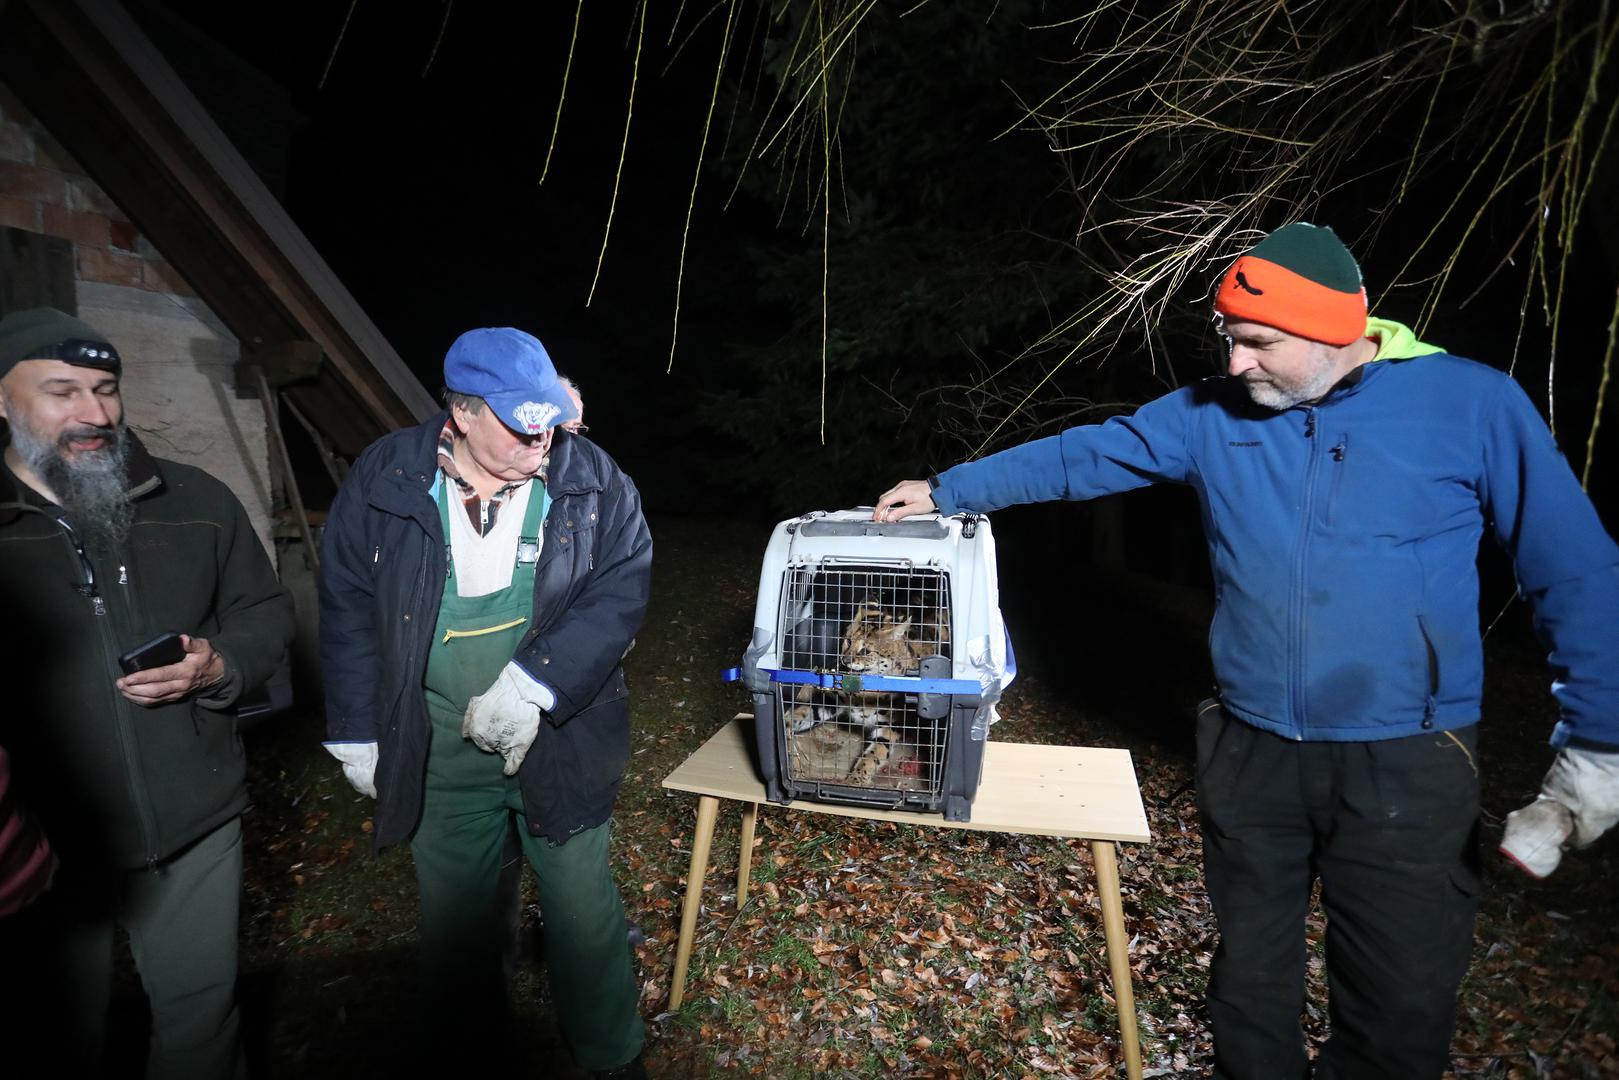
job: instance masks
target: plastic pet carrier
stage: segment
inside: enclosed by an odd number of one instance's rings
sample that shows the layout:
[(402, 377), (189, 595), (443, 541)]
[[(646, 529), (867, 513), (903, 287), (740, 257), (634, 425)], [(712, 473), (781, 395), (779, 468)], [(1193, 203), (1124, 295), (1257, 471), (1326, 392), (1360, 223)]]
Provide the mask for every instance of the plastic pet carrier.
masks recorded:
[(873, 522), (870, 508), (808, 515), (778, 523), (767, 546), (760, 580), (752, 641), (737, 674), (752, 692), (760, 769), (771, 801), (810, 800), (943, 813), (948, 820), (969, 821), (996, 702), (1015, 672), (999, 610), (994, 545), (988, 519), (974, 515), (914, 517), (893, 523)]

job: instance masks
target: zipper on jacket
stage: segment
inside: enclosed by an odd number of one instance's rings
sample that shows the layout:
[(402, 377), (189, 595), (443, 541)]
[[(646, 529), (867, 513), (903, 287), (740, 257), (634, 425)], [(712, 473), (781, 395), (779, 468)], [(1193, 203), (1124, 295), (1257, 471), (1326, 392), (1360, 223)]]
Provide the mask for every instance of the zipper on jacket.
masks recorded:
[[(80, 594), (91, 600), (94, 613), (98, 616), (106, 616), (106, 606), (97, 584), (94, 568), (78, 535), (66, 518), (62, 516), (55, 519), (57, 523), (64, 531), (77, 557), (83, 581), (75, 587)], [(122, 578), (123, 567), (120, 568)]]
[[(108, 688), (113, 719), (125, 765), (143, 846), (146, 852), (145, 864), (149, 870), (157, 870), (158, 856), (155, 850), (157, 826), (148, 795), (148, 789), (140, 759), (138, 741), (131, 717), (132, 706), (110, 682)], [(91, 597), (99, 630), (105, 656), (111, 658), (120, 656), (120, 647), (114, 636), (113, 618), (107, 618), (107, 606), (96, 584), (94, 569), (78, 536), (64, 517), (56, 520), (64, 530), (78, 557), (85, 580), (76, 590)], [(120, 580), (127, 580), (126, 564), (120, 566)], [(114, 680), (122, 673), (112, 670), (111, 674)]]
[(1437, 710), (1437, 696), (1440, 684), (1439, 660), (1437, 651), (1433, 643), (1433, 638), (1428, 629), (1427, 620), (1419, 613), (1417, 619), (1419, 631), (1423, 642), (1428, 675), (1427, 692), (1425, 699), (1424, 716), (1425, 722), (1432, 722)]
[[(431, 569), (429, 563), (435, 547), (431, 541), (424, 545), (416, 580), (407, 603), (407, 614), (415, 614), (422, 603)], [(413, 632), (411, 642), (406, 651), (404, 668), (408, 672), (415, 672), (424, 632), (419, 625)], [(397, 791), (404, 760), (404, 754), (396, 753), (391, 756), (391, 763), (386, 790)], [(409, 688), (419, 682), (419, 678), (408, 682), (395, 701), (395, 708), (404, 700), (405, 694), (412, 692)], [(431, 739), (431, 721), (423, 708), (423, 716), (427, 723), (427, 738)], [(425, 633), (430, 640), (434, 628), (430, 624)], [(384, 789), (378, 785), (379, 800)], [(417, 621), (428, 625), (428, 620), (424, 618)], [(381, 843), (379, 830), (377, 844)]]
[[(109, 664), (106, 690), (110, 711), (126, 766), (131, 797), (135, 805), (142, 845), (147, 851), (146, 864), (155, 867), (157, 856), (153, 850), (156, 824), (146, 793), (144, 777), (136, 754), (129, 710), (133, 708), (113, 684), (121, 673)], [(57, 524), (77, 559), (83, 580), (74, 590), (91, 599), (93, 612), (98, 617), (92, 621), (101, 640), (104, 658), (120, 656), (121, 649), (114, 636), (113, 619), (107, 617), (107, 606), (96, 585), (94, 568), (78, 535), (64, 516), (54, 516), (32, 507), (24, 507), (29, 512), (39, 513)]]
[(1338, 441), (1329, 451), (1335, 464), (1326, 515), (1326, 525), (1331, 526), (1335, 524), (1336, 509), (1345, 471), (1345, 462), (1347, 454), (1347, 433), (1340, 436)]
[(1316, 426), (1315, 406), (1305, 406), (1304, 437), (1309, 440), (1304, 480), (1304, 496), (1296, 545), (1290, 606), (1291, 625), (1290, 644), (1292, 652), (1289, 667), (1292, 738), (1302, 742), (1305, 723), (1305, 703), (1304, 682), (1307, 633), (1305, 595), (1307, 556), (1316, 480), (1321, 454), (1320, 440), (1315, 438)]
[[(113, 687), (116, 721), (126, 757), (131, 791), (147, 854), (145, 862), (148, 872), (161, 871), (157, 849), (159, 830), (139, 749), (138, 728), (144, 718), (136, 711), (139, 707), (129, 702)], [(119, 656), (119, 646), (112, 640), (115, 619), (98, 620), (108, 641), (108, 656)], [(133, 618), (136, 598), (132, 590), (120, 593), (126, 602), (125, 618)]]
[[(155, 849), (158, 830), (139, 753), (139, 743), (131, 716), (134, 706), (125, 699), (115, 686), (109, 686), (114, 722), (123, 756), (143, 846), (146, 851), (145, 863), (149, 870), (156, 870), (159, 857)], [(112, 639), (111, 620), (96, 620), (101, 627), (107, 656), (118, 656), (118, 647)]]

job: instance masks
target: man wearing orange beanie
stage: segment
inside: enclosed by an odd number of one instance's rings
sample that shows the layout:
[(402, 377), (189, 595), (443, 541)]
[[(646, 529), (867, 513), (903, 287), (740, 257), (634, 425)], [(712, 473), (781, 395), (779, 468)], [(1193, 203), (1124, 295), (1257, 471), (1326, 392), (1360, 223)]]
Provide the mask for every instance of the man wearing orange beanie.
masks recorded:
[(876, 521), (1057, 499), (1086, 499), (1162, 482), (1188, 483), (1199, 496), (1218, 600), (1209, 642), (1220, 694), (1197, 711), (1198, 784), (1207, 886), (1221, 931), (1207, 992), (1219, 1079), (1302, 1080), (1311, 1072), (1299, 1021), (1305, 998), (1305, 922), (1316, 880), (1326, 912), (1331, 1035), (1315, 1066), (1315, 1080), (1436, 1080), (1445, 1072), (1458, 987), (1469, 960), (1479, 884), (1476, 732), (1483, 678), (1475, 555), (1486, 529), (1509, 555), (1548, 652), (1561, 718), (1550, 739), (1557, 755), (1536, 803), (1509, 816), (1501, 850), (1536, 877), (1555, 869), (1565, 840), (1588, 845), (1619, 819), (1619, 554), (1531, 402), (1508, 375), (1418, 341), (1404, 325), (1369, 317), (1357, 263), (1330, 229), (1294, 222), (1273, 232), (1222, 273), (1213, 303), (1230, 351), (1226, 376), (1187, 386), (1104, 424), (1079, 427), (891, 489), (876, 501)]

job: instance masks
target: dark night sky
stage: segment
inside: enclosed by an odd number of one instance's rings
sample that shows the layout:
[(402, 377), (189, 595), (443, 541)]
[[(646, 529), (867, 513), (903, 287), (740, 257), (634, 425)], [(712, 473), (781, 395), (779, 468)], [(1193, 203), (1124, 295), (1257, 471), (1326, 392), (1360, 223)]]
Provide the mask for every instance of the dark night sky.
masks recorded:
[[(760, 309), (739, 252), (741, 239), (774, 230), (779, 206), (735, 205), (719, 213), (730, 185), (710, 173), (699, 190), (673, 375), (666, 374), (680, 237), (717, 50), (717, 25), (705, 24), (671, 65), (667, 26), (649, 26), (630, 140), (605, 268), (592, 305), (584, 304), (607, 218), (630, 84), (634, 3), (587, 3), (550, 176), (539, 186), (572, 29), (573, 3), (456, 4), (432, 67), (422, 72), (441, 25), (442, 3), (358, 0), (324, 87), (318, 85), (340, 31), (347, 2), (168, 0), (169, 5), (286, 89), (299, 119), (290, 144), (284, 200), (294, 219), (430, 390), (437, 393), (442, 352), (459, 332), (474, 326), (511, 324), (533, 331), (584, 389), (592, 435), (633, 475), (653, 513), (706, 513), (766, 522), (819, 505), (752, 458), (705, 477), (701, 456), (724, 441), (695, 420), (693, 409), (707, 391), (729, 383), (737, 347), (786, 333), (775, 312)], [(1120, 499), (1128, 568), (1195, 585), (1207, 584), (1194, 500), (1185, 490), (1157, 490)], [(1086, 552), (1091, 506), (1021, 508), (1003, 513), (1003, 584), (1012, 609), (1023, 594), (1037, 612), (1049, 598), (1050, 581), (1020, 575), (1060, 548), (1065, 559)], [(1504, 273), (1467, 309), (1446, 307), (1426, 335), (1454, 351), (1506, 366), (1516, 334), (1522, 284)], [(868, 500), (900, 476), (898, 464), (842, 466), (805, 431), (800, 457), (807, 468), (838, 479), (850, 503)], [(1450, 194), (1431, 184), (1362, 263), (1373, 290), (1400, 271), (1402, 232), (1424, 223), (1422, 201)], [(1564, 363), (1559, 398), (1581, 435), (1564, 449), (1582, 457), (1596, 365)], [(1544, 401), (1546, 365), (1538, 340), (1526, 340), (1517, 375), (1537, 401)], [(1513, 588), (1506, 562), (1489, 552), (1484, 560), (1486, 618)], [(1599, 466), (1592, 495), (1611, 527), (1619, 510), (1619, 469)], [(1607, 309), (1599, 274), (1576, 278), (1570, 310)], [(1213, 350), (1178, 361), (1183, 379), (1212, 369), (1218, 361)], [(1395, 296), (1383, 310), (1400, 318), (1415, 301)], [(1486, 244), (1504, 251), (1517, 225)]]
[[(293, 217), (429, 389), (436, 392), (442, 352), (458, 332), (477, 325), (513, 324), (535, 332), (585, 391), (591, 432), (636, 477), (654, 509), (723, 497), (723, 492), (690, 490), (689, 453), (715, 438), (694, 426), (691, 410), (704, 393), (728, 380), (725, 357), (741, 344), (782, 333), (770, 313), (737, 301), (750, 294), (738, 252), (740, 238), (774, 229), (777, 207), (740, 202), (721, 213), (729, 182), (707, 174), (698, 193), (673, 375), (666, 374), (682, 226), (718, 49), (719, 20), (703, 22), (672, 62), (668, 20), (678, 7), (689, 30), (699, 10), (691, 5), (651, 5), (627, 158), (603, 274), (592, 304), (585, 303), (608, 215), (630, 84), (636, 4), (586, 3), (550, 176), (539, 186), (575, 16), (573, 3), (454, 4), (433, 64), (423, 73), (446, 11), (442, 0), (290, 0), (165, 0), (167, 5), (286, 89), (298, 120), (291, 139), (284, 199)], [(1521, 283), (1502, 274), (1468, 310), (1442, 310), (1429, 336), (1453, 350), (1505, 366), (1516, 331)], [(1425, 222), (1417, 197), (1364, 263), (1372, 287), (1393, 277), (1404, 254), (1399, 232)], [(1587, 412), (1595, 366), (1567, 364), (1559, 372), (1574, 413)], [(1545, 368), (1536, 343), (1529, 341), (1517, 374), (1540, 400)], [(1570, 310), (1610, 303), (1581, 295), (1578, 275)], [(1612, 482), (1599, 475), (1599, 505), (1613, 504)], [(1186, 360), (1182, 374), (1194, 376), (1213, 355)], [(1393, 315), (1415, 314), (1406, 298), (1392, 297)]]
[[(294, 219), (430, 390), (437, 393), (442, 352), (460, 331), (479, 325), (517, 325), (540, 336), (561, 370), (582, 383), (592, 432), (643, 484), (673, 478), (666, 448), (688, 429), (682, 417), (701, 388), (698, 370), (724, 341), (728, 233), (714, 226), (713, 210), (726, 191), (714, 180), (701, 189), (673, 376), (667, 368), (681, 227), (696, 160), (716, 45), (706, 27), (666, 71), (668, 27), (649, 24), (630, 140), (605, 266), (592, 303), (585, 304), (607, 220), (628, 99), (633, 51), (633, 4), (586, 4), (551, 171), (540, 186), (573, 24), (572, 4), (455, 5), (432, 65), (423, 75), (445, 10), (440, 3), (356, 3), (323, 88), (319, 83), (340, 31), (348, 4), (176, 1), (168, 5), (285, 88), (299, 117), (291, 143), (284, 200)], [(745, 212), (731, 213), (728, 228), (745, 221)]]

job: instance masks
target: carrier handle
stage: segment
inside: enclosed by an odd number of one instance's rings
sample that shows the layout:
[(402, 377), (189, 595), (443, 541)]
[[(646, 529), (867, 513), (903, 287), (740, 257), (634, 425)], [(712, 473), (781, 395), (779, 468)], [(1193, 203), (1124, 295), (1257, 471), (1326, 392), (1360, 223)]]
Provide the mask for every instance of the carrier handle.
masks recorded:
[(916, 563), (914, 559), (906, 557), (881, 557), (859, 556), (826, 555), (817, 560), (818, 565), (891, 566), (906, 570), (915, 570)]

